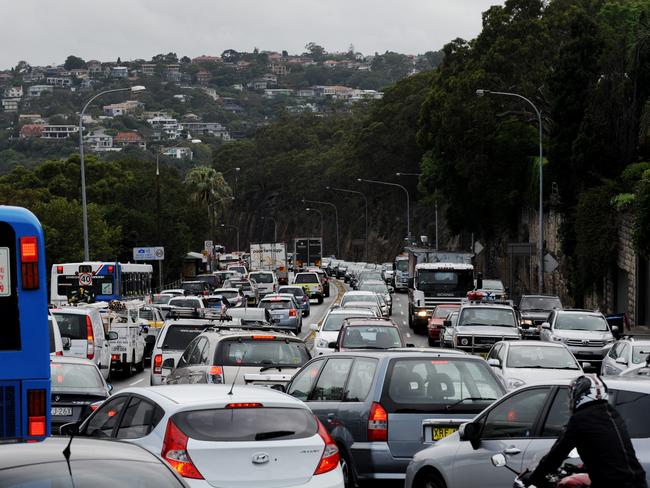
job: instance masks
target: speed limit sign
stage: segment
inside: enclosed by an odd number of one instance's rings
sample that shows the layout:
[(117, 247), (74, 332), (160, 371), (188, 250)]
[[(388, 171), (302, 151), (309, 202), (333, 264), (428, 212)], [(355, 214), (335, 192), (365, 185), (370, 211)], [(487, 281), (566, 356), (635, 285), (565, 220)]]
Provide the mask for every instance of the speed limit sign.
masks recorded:
[(92, 286), (92, 274), (90, 273), (80, 273), (78, 279), (79, 277), (79, 285), (82, 286)]

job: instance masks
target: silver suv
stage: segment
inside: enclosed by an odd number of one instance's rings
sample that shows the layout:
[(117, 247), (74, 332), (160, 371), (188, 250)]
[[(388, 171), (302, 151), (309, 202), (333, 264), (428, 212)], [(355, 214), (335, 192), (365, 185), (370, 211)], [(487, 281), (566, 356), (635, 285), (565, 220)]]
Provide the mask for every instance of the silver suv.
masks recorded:
[(449, 327), (451, 332), (451, 347), (486, 357), (492, 346), (497, 342), (504, 340), (521, 340), (521, 334), (517, 314), (511, 305), (487, 302), (485, 303), (464, 303), (459, 310), (458, 320), (453, 328), (450, 323), (445, 323), (445, 327)]
[(612, 332), (618, 331), (616, 326), (610, 326), (602, 313), (596, 311), (576, 310), (556, 310), (550, 313), (549, 320), (541, 325), (540, 339), (543, 341), (564, 343), (579, 361), (583, 367), (600, 367), (604, 356), (606, 355), (615, 339)]

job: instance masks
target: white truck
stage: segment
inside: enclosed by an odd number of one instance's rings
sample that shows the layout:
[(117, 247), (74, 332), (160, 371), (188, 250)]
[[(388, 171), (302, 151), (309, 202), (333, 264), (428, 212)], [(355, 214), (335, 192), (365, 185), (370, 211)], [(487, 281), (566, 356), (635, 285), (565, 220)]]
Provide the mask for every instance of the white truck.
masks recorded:
[(109, 309), (103, 316), (107, 329), (117, 333), (117, 339), (110, 342), (111, 362), (111, 370), (118, 370), (127, 375), (131, 375), (134, 369), (138, 372), (143, 371), (145, 366), (145, 338), (148, 333), (149, 321), (139, 318), (138, 310), (145, 304), (141, 301), (132, 301), (122, 302), (114, 301), (109, 304)]
[(284, 285), (288, 284), (288, 268), (286, 243), (262, 243), (260, 244), (251, 244), (250, 249), (250, 254), (251, 270), (270, 271), (274, 271), (278, 279), (278, 285)]

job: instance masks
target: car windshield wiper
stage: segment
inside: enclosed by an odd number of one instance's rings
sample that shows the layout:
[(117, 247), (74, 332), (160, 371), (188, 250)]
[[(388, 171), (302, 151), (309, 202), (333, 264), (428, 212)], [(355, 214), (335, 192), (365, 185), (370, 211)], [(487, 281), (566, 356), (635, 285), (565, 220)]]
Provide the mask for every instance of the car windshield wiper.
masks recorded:
[(467, 397), (461, 399), (454, 403), (450, 404), (446, 406), (446, 409), (449, 410), (458, 405), (467, 401), (492, 401), (496, 400), (496, 398), (476, 397)]
[(255, 434), (255, 441), (264, 440), (288, 436), (295, 434), (294, 431), (283, 430), (274, 431), (262, 432)]

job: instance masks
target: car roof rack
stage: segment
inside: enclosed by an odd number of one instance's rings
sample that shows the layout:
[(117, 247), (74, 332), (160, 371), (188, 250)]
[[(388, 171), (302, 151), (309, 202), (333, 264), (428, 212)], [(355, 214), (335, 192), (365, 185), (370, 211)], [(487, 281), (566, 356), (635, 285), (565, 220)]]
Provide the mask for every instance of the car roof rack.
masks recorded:
[[(480, 300), (475, 300), (465, 299), (461, 302), (462, 304), (477, 305), (502, 305), (507, 306), (514, 307), (514, 302), (511, 300), (499, 300), (487, 298), (484, 298)], [(444, 303), (440, 305), (445, 305), (448, 303)]]

